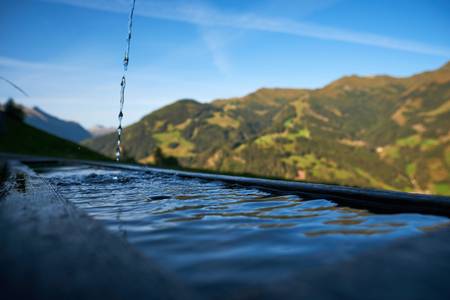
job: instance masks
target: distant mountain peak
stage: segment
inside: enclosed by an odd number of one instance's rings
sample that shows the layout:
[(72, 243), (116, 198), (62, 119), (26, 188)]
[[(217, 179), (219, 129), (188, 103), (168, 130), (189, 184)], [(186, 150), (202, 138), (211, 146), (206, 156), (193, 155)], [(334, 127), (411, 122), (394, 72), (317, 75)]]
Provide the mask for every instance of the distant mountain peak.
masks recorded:
[(79, 142), (85, 139), (92, 137), (91, 133), (85, 129), (79, 124), (73, 121), (67, 121), (54, 116), (46, 112), (42, 109), (37, 106), (32, 107), (32, 108), (24, 106), (23, 109), (26, 115), (25, 120), (27, 124), (52, 134), (65, 139), (75, 142)]
[(94, 126), (90, 128), (89, 127), (89, 131), (93, 137), (97, 137), (102, 136), (113, 132), (117, 129), (114, 127), (107, 127), (103, 125), (98, 124)]

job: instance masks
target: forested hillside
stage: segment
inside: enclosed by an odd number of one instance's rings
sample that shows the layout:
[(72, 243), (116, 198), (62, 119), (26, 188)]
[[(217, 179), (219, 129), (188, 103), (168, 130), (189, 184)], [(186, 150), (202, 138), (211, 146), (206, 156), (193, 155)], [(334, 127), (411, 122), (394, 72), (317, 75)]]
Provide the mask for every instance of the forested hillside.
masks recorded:
[[(403, 78), (385, 76), (363, 77), (354, 76), (344, 77), (320, 89), (261, 89), (242, 98), (218, 100), (208, 103), (200, 103), (193, 100), (181, 100), (151, 113), (124, 130), (123, 144), (127, 155), (143, 163), (155, 163), (155, 149), (160, 148), (164, 156), (174, 156), (185, 167), (318, 182), (450, 195), (450, 63), (437, 70)], [(87, 146), (109, 156), (114, 156), (115, 135), (111, 134), (86, 141)]]

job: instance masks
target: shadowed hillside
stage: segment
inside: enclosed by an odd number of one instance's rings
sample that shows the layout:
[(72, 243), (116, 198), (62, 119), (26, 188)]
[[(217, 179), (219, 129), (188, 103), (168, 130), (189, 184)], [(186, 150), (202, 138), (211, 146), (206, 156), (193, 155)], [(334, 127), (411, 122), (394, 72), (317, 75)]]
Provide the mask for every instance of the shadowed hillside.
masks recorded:
[(57, 136), (74, 142), (79, 142), (86, 139), (92, 137), (92, 134), (76, 122), (63, 120), (49, 114), (37, 107), (29, 108), (25, 107), (24, 110), (26, 116), (24, 121), (29, 125)]
[[(224, 99), (205, 104), (190, 100), (181, 100), (154, 112), (124, 130), (123, 143), (128, 154), (143, 163), (154, 163), (155, 147), (160, 147), (164, 155), (176, 157), (181, 165), (185, 167), (277, 177), (292, 179), (397, 190), (450, 194), (450, 63), (437, 70), (405, 78), (382, 76), (369, 77), (349, 76), (335, 81), (323, 88), (315, 90), (299, 89), (261, 89), (242, 98)], [(114, 133), (85, 142), (86, 146), (112, 157), (114, 153)]]
[(8, 117), (4, 112), (0, 112), (0, 152), (4, 152), (8, 153), (33, 155), (74, 159), (101, 160), (106, 160), (109, 159), (102, 155), (90, 150), (85, 147), (52, 135), (28, 125), (16, 119)]

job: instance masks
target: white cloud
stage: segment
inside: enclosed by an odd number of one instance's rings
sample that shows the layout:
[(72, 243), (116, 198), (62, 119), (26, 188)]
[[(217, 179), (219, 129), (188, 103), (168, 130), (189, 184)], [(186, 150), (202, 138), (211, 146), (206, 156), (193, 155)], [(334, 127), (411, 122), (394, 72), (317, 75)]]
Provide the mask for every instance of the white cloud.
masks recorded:
[[(254, 14), (234, 14), (221, 12), (215, 9), (201, 5), (196, 2), (188, 4), (185, 2), (173, 0), (155, 0), (151, 1), (137, 1), (135, 14), (142, 16), (190, 23), (203, 26), (220, 26), (233, 28), (246, 29), (270, 32), (275, 32), (297, 36), (314, 38), (374, 46), (378, 47), (431, 55), (449, 57), (450, 55), (450, 49), (407, 40), (392, 38), (386, 36), (368, 33), (358, 32), (286, 19), (265, 17)], [(130, 2), (125, 0), (92, 0), (88, 1), (80, 0), (45, 0), (51, 2), (93, 9), (115, 12), (128, 12)]]
[(0, 67), (9, 68), (33, 69), (61, 69), (65, 67), (63, 67), (58, 65), (50, 64), (39, 62), (35, 62), (20, 60), (2, 56), (0, 56)]
[(210, 28), (202, 28), (201, 31), (202, 38), (206, 45), (212, 57), (213, 63), (217, 68), (223, 75), (229, 75), (231, 70), (231, 64), (225, 49), (228, 43), (229, 37), (223, 35), (225, 34), (216, 29)]

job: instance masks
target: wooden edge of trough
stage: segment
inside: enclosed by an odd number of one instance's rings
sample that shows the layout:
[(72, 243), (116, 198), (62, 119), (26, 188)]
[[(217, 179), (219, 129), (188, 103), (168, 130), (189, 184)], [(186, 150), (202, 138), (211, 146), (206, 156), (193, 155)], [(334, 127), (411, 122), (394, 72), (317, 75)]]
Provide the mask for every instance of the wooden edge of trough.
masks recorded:
[(110, 233), (101, 223), (93, 219), (80, 209), (58, 194), (53, 186), (26, 166), (17, 161), (10, 161), (8, 163), (8, 176), (2, 188), (3, 192), (0, 197), (0, 284), (2, 299), (198, 299), (172, 274), (166, 272), (150, 259), (136, 250), (118, 235)]
[(281, 180), (226, 175), (168, 169), (137, 165), (117, 163), (85, 161), (55, 161), (56, 163), (65, 164), (82, 164), (100, 167), (140, 171), (148, 171), (174, 175), (187, 178), (200, 179), (210, 181), (221, 181), (230, 184), (234, 184), (258, 188), (281, 194), (293, 193), (308, 199), (318, 199), (320, 198), (332, 200), (340, 204), (363, 209), (369, 209), (374, 212), (383, 213), (418, 213), (439, 215), (450, 217), (450, 197), (443, 196), (412, 193), (352, 187), (317, 183), (298, 182)]
[[(294, 193), (306, 198), (312, 199), (325, 198), (347, 206), (364, 209), (369, 209), (374, 212), (383, 213), (418, 213), (439, 215), (450, 217), (450, 197), (444, 196), (402, 192), (374, 189), (343, 186), (327, 184), (280, 180), (227, 175), (178, 170), (174, 169), (159, 168), (134, 164), (126, 164), (122, 163), (64, 159), (48, 157), (42, 157), (18, 155), (9, 155), (10, 158), (14, 158), (31, 165), (38, 163), (41, 164), (79, 164), (119, 169), (142, 171), (149, 171), (175, 175), (188, 178), (194, 178), (212, 181), (220, 181), (228, 183), (254, 187), (272, 191), (278, 193)], [(0, 153), (0, 157), (8, 157), (8, 154)]]

